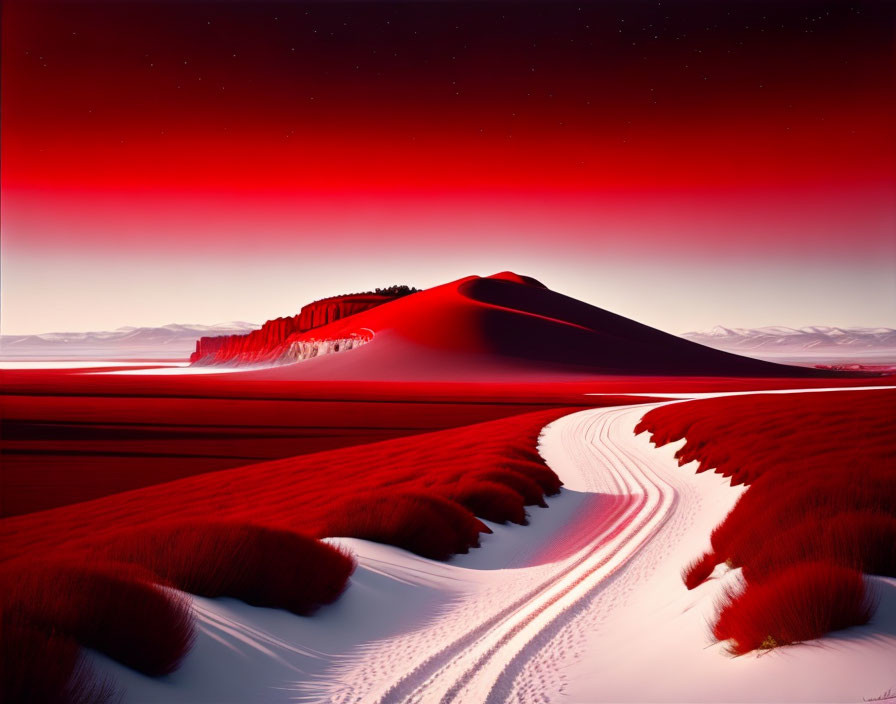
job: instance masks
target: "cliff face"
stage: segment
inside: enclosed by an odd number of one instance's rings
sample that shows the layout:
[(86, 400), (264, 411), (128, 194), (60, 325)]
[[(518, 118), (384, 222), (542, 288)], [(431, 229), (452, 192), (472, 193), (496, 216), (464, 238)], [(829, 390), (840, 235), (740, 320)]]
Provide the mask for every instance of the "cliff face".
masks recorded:
[[(285, 355), (299, 354), (300, 359), (308, 352), (297, 353), (290, 351), (287, 342), (291, 336), (304, 333), (319, 327), (388, 302), (406, 294), (387, 291), (380, 293), (354, 294), (323, 299), (304, 306), (298, 315), (278, 318), (265, 322), (261, 328), (244, 335), (234, 335), (200, 338), (196, 343), (196, 348), (190, 359), (190, 363), (201, 365), (228, 364), (251, 364), (276, 361)], [(358, 345), (356, 341), (351, 344), (335, 345), (333, 351), (351, 348)], [(328, 348), (324, 345), (320, 347), (321, 353)]]

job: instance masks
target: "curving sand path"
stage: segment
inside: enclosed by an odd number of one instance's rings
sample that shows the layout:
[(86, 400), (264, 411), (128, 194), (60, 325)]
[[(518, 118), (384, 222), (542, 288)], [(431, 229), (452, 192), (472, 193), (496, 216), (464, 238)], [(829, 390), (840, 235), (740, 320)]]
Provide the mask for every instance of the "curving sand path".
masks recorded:
[(676, 504), (676, 492), (650, 466), (649, 460), (613, 441), (624, 432), (625, 423), (620, 421), (631, 411), (580, 412), (556, 422), (546, 434), (543, 446), (551, 466), (562, 465), (566, 490), (595, 495), (581, 502), (568, 520), (561, 542), (544, 544), (532, 557), (533, 566), (506, 570), (499, 578), (500, 583), (468, 596), (432, 625), (409, 636), (382, 643), (340, 678), (346, 684), (341, 692), (329, 692), (327, 698), (343, 702), (499, 702), (508, 699), (518, 670), (545, 641), (545, 636), (567, 621), (575, 605), (595, 591), (659, 531)]

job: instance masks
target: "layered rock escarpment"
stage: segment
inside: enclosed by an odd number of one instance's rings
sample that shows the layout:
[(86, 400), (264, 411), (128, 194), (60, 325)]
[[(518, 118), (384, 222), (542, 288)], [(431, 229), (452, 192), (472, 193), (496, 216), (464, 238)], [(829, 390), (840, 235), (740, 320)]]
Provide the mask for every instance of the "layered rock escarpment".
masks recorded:
[(372, 334), (356, 333), (350, 336), (336, 339), (305, 339), (287, 342), (280, 356), (277, 361), (281, 363), (289, 363), (306, 360), (319, 356), (358, 348), (373, 338)]
[(204, 365), (226, 364), (231, 365), (270, 363), (287, 363), (339, 351), (356, 348), (370, 339), (367, 335), (360, 333), (339, 340), (291, 339), (320, 327), (415, 292), (415, 289), (404, 286), (396, 286), (365, 293), (343, 295), (320, 300), (304, 306), (297, 315), (269, 320), (259, 329), (246, 334), (199, 338), (190, 360), (191, 364)]

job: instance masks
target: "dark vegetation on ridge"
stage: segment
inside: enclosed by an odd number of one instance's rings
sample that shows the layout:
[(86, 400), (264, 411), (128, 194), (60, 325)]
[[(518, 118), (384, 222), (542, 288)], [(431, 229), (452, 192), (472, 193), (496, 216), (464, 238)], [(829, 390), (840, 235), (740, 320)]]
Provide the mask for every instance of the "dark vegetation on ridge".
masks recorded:
[(711, 534), (711, 549), (685, 568), (682, 579), (690, 590), (707, 580), (719, 563), (743, 568), (744, 590), (725, 594), (712, 634), (719, 640), (730, 640), (734, 654), (816, 638), (829, 631), (867, 622), (873, 610), (873, 597), (862, 573), (896, 577), (896, 390), (865, 390), (724, 397), (670, 404), (647, 412), (635, 432), (649, 431), (656, 445), (687, 439), (676, 455), (681, 465), (697, 460), (699, 473), (711, 469), (748, 488), (722, 523)]

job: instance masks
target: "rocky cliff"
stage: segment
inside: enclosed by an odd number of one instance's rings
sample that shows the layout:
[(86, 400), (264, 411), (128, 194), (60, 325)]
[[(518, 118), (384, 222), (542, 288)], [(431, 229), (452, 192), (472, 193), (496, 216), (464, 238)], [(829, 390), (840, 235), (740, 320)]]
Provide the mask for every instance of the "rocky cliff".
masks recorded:
[(259, 329), (242, 335), (212, 336), (201, 337), (196, 343), (196, 348), (190, 358), (190, 363), (200, 365), (231, 364), (252, 364), (278, 361), (284, 354), (293, 361), (320, 353), (350, 349), (366, 341), (364, 337), (355, 337), (342, 341), (314, 340), (313, 353), (301, 346), (292, 347), (287, 343), (290, 337), (303, 334), (317, 328), (415, 292), (416, 289), (400, 286), (377, 290), (372, 293), (350, 294), (323, 299), (304, 306), (297, 315), (269, 320)]

